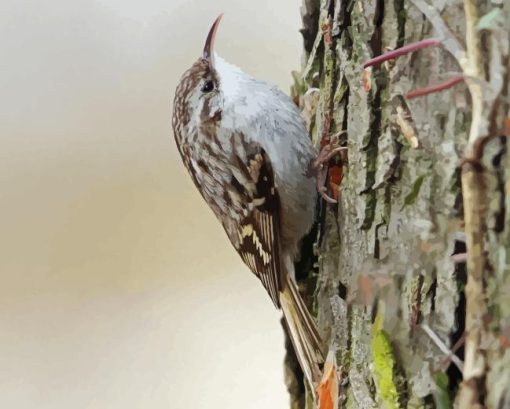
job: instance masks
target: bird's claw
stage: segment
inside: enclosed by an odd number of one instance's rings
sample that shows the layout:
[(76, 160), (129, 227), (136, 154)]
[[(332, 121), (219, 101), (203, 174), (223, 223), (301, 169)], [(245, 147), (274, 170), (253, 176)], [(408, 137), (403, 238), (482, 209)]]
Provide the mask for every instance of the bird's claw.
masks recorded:
[(335, 156), (339, 153), (348, 149), (347, 147), (342, 147), (332, 144), (327, 144), (322, 148), (314, 162), (314, 167), (319, 170), (322, 169), (323, 165), (328, 162)]
[(336, 143), (328, 143), (322, 147), (316, 159), (313, 161), (312, 166), (315, 172), (317, 180), (317, 190), (320, 196), (328, 203), (333, 204), (337, 204), (339, 201), (332, 197), (327, 194), (327, 189), (325, 185), (328, 178), (328, 172), (329, 168), (326, 166), (332, 158), (333, 158), (341, 152), (345, 151), (349, 148), (340, 146)]
[(322, 186), (317, 186), (317, 189), (320, 196), (328, 203), (333, 204), (337, 204), (338, 202), (338, 201), (328, 195), (326, 187)]

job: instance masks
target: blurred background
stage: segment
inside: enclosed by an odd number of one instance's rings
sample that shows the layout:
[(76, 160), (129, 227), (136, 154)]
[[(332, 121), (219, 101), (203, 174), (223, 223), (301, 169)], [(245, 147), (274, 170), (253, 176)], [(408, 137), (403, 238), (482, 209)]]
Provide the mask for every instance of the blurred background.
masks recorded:
[(202, 202), (178, 158), (170, 126), (173, 92), (181, 74), (200, 54), (209, 26), (220, 12), (226, 13), (217, 37), (217, 49), (224, 58), (242, 67), (245, 71), (289, 89), (291, 70), (299, 67), (301, 53), (299, 0), (260, 1), (218, 0), (52, 0), (2, 0), (0, 10), (0, 408), (268, 408), (287, 408), (287, 395), (283, 380), (283, 340), (279, 317), (264, 290), (239, 259), (209, 209)]

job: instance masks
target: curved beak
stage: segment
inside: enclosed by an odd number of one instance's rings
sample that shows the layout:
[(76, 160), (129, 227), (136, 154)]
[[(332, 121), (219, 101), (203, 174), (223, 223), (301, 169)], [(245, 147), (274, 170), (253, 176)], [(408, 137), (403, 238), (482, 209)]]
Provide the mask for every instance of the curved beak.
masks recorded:
[(224, 14), (220, 14), (216, 19), (213, 24), (208, 34), (205, 44), (203, 52), (203, 58), (207, 60), (214, 66), (214, 45), (216, 33), (220, 22)]

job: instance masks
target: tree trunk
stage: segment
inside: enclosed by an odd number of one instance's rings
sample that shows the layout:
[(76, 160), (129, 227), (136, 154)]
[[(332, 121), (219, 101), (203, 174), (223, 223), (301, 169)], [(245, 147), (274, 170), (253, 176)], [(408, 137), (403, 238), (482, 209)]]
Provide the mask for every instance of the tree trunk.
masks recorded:
[[(328, 186), (334, 190), (343, 169), (338, 205), (323, 204), (316, 244), (318, 274), (311, 274), (303, 282), (329, 349), (335, 352), (340, 388), (340, 407), (351, 408), (481, 408), (510, 408), (510, 203), (510, 157), (506, 147), (510, 129), (509, 62), (510, 0), (433, 0), (434, 9), (421, 0), (305, 0), (302, 9), (305, 54), (302, 73), (296, 74), (293, 96), (302, 109), (315, 144), (335, 139), (349, 151), (330, 162)], [(361, 65), (371, 57), (425, 38), (439, 38), (443, 44), (364, 70)], [(457, 75), (460, 83), (450, 89), (414, 99), (404, 97), (411, 90), (442, 82)], [(305, 407), (298, 375), (293, 384), (294, 408)]]

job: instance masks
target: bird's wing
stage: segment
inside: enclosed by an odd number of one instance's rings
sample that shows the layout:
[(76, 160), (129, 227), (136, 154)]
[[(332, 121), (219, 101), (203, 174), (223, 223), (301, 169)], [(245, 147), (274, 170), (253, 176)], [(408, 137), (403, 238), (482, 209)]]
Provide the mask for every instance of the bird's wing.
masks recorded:
[(243, 176), (239, 179), (249, 179), (251, 188), (242, 186), (239, 180), (233, 176), (234, 185), (239, 183), (238, 190), (243, 192), (245, 203), (248, 203), (248, 210), (237, 225), (238, 240), (232, 240), (243, 261), (261, 281), (278, 309), (280, 305), (279, 296), (282, 285), (279, 235), (280, 219), (280, 203), (274, 180), (273, 170), (269, 158), (263, 149), (259, 145), (250, 144), (249, 146), (244, 145), (246, 154), (244, 158), (236, 157), (237, 167)]

